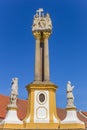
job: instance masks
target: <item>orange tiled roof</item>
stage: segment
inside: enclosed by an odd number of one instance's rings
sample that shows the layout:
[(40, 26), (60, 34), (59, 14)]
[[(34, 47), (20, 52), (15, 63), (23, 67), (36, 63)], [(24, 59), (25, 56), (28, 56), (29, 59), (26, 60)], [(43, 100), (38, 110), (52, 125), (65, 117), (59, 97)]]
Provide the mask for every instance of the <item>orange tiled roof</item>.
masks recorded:
[(77, 115), (79, 119), (85, 123), (87, 129), (87, 116), (84, 116), (84, 112), (80, 112), (82, 113), (81, 115), (79, 111), (77, 114)]
[(66, 114), (66, 110), (61, 108), (57, 108), (57, 113), (58, 117), (62, 120), (65, 118)]
[[(23, 120), (25, 117), (26, 116), (28, 103), (27, 100), (18, 99), (17, 101), (18, 109), (18, 115), (19, 119)], [(6, 96), (0, 94), (0, 119), (4, 119), (6, 115), (7, 107), (7, 106), (9, 103), (9, 98), (10, 97)], [(84, 122), (85, 122), (87, 128), (87, 112), (80, 112), (82, 113), (78, 112), (77, 115), (80, 120)], [(61, 108), (57, 108), (57, 113), (59, 118), (62, 120), (65, 118), (66, 114), (66, 110)]]
[(87, 112), (83, 112), (84, 115), (87, 116)]
[[(6, 96), (0, 94), (0, 118), (3, 119), (5, 118), (7, 110), (7, 106), (9, 103), (9, 98), (10, 97)], [(27, 100), (23, 100), (19, 99), (17, 100), (18, 112), (18, 116), (21, 120), (24, 119), (25, 115), (26, 117), (27, 107)]]
[(0, 118), (4, 119), (3, 118), (5, 117), (6, 113), (6, 109), (9, 102), (9, 97), (2, 95), (0, 95)]

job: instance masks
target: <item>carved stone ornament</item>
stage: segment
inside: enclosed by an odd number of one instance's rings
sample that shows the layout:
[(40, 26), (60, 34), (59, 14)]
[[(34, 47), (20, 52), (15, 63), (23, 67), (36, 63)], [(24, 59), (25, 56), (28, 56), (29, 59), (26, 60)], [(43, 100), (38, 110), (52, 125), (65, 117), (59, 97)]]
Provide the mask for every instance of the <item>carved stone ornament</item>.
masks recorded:
[(50, 17), (50, 16), (47, 12), (46, 16), (44, 16), (43, 9), (40, 8), (40, 9), (36, 11), (36, 15), (34, 15), (33, 26), (32, 24), (32, 29), (33, 33), (35, 31), (47, 31), (51, 32), (52, 30), (52, 23)]

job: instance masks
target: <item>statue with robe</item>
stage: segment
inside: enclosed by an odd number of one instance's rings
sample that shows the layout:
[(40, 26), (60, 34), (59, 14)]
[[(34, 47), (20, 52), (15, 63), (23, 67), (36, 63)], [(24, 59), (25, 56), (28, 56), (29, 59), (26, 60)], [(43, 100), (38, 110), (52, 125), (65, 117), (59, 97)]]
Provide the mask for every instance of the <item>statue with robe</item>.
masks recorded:
[(46, 17), (46, 29), (52, 29), (52, 23), (50, 17), (50, 16), (47, 12)]
[(72, 86), (70, 81), (68, 81), (67, 86), (67, 107), (73, 107), (74, 105), (74, 99), (73, 92), (74, 86)]
[(12, 80), (11, 87), (12, 85), (11, 89), (10, 102), (9, 106), (10, 104), (11, 106), (13, 106), (11, 105), (16, 106), (16, 104), (18, 93), (18, 78), (12, 78)]

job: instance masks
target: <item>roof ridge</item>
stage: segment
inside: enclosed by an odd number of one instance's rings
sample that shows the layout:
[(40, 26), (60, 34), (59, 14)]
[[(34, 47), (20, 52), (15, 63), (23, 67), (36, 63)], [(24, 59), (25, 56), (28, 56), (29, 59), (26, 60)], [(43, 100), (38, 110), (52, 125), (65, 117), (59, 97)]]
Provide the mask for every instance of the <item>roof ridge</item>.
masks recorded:
[(87, 117), (81, 110), (77, 111), (85, 118), (87, 119)]

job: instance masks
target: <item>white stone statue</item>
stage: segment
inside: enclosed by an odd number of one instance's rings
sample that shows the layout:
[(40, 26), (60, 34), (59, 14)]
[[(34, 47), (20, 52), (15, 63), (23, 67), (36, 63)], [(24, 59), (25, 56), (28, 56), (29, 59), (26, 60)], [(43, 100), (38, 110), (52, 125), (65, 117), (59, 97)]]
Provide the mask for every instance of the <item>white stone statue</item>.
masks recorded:
[(43, 14), (39, 21), (39, 28), (40, 30), (44, 30), (46, 26), (46, 20), (44, 16), (44, 14)]
[(69, 81), (68, 80), (67, 87), (67, 98), (73, 98), (74, 99), (73, 93), (72, 92), (74, 88), (74, 86), (71, 86), (71, 82)]
[(52, 22), (50, 18), (50, 16), (47, 12), (46, 17), (46, 29), (52, 29)]
[(40, 9), (36, 11), (36, 16), (35, 14), (32, 27), (32, 31), (46, 31), (44, 30), (48, 31), (52, 31), (52, 23), (50, 17), (50, 16), (47, 12), (46, 16), (44, 16), (43, 9), (40, 8)]
[(32, 31), (37, 30), (39, 27), (39, 23), (38, 25), (39, 21), (39, 16), (37, 12), (36, 15), (34, 17), (32, 29)]
[(11, 89), (10, 102), (10, 104), (8, 105), (15, 106), (16, 106), (16, 104), (18, 93), (18, 78), (12, 78), (12, 80), (11, 87), (12, 85)]
[(68, 81), (67, 86), (67, 107), (73, 107), (74, 105), (74, 97), (72, 92), (74, 88), (74, 86), (72, 86), (70, 81)]

